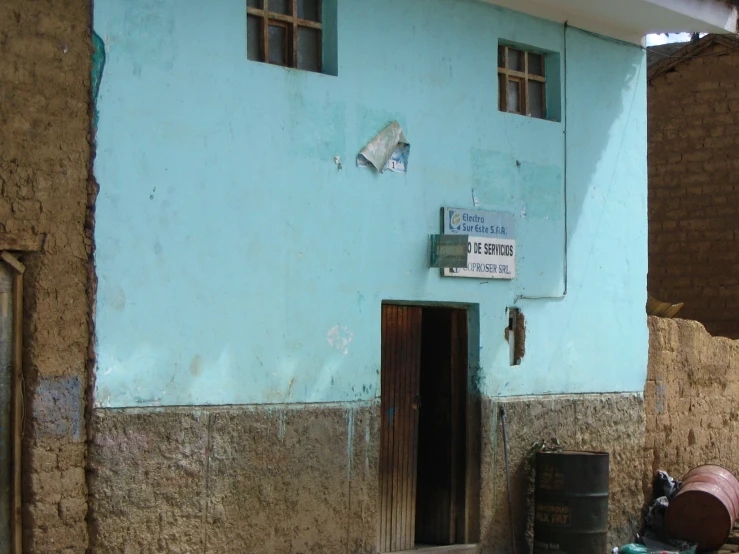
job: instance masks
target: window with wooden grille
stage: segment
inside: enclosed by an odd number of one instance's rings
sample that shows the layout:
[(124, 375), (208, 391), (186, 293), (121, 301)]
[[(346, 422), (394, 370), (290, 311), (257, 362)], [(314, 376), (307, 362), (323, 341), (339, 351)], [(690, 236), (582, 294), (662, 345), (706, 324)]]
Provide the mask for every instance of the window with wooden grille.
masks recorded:
[(281, 66), (316, 72), (322, 72), (322, 51), (323, 29), (321, 0), (247, 0), (247, 56), (249, 60), (264, 62)]
[(498, 52), (499, 105), (501, 111), (519, 114), (542, 119), (547, 119), (545, 55), (509, 46), (500, 45)]

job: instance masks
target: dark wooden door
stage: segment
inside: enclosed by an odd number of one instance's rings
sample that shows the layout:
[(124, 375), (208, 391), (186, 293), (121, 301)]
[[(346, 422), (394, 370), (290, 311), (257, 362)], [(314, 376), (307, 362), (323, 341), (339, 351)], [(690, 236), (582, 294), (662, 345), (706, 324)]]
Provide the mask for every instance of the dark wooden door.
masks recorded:
[(414, 547), (416, 515), (418, 424), (418, 404), (421, 360), (422, 308), (408, 306), (382, 305), (381, 427), (380, 470), (380, 505), (379, 552), (410, 550)]

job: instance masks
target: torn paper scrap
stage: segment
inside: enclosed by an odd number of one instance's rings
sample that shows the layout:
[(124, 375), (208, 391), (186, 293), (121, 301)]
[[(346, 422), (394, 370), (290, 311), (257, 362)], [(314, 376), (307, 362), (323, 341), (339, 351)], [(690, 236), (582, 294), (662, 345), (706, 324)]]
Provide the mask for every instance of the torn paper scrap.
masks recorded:
[(410, 146), (398, 122), (394, 121), (375, 137), (367, 145), (358, 155), (357, 162), (358, 167), (373, 167), (381, 173), (387, 170), (399, 173), (406, 173), (410, 150)]

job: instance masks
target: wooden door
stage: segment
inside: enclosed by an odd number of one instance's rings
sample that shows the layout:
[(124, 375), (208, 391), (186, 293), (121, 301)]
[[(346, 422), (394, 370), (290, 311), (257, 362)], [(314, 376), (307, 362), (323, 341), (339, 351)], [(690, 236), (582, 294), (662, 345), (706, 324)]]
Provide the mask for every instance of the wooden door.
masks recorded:
[(418, 432), (418, 412), (421, 354), (422, 308), (396, 305), (382, 305), (381, 427), (380, 468), (380, 518), (378, 548), (380, 552), (391, 552), (413, 549), (415, 536)]

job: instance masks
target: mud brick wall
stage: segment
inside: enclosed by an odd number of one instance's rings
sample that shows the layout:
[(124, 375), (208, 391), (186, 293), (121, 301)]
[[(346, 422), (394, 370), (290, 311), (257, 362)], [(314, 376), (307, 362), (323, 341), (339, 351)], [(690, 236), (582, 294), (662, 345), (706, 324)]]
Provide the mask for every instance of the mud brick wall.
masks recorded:
[(91, 255), (92, 244), (90, 203), (95, 198), (87, 179), (90, 160), (89, 117), (91, 38), (91, 6), (89, 0), (3, 0), (0, 4), (0, 239), (24, 233), (43, 243), (40, 251), (20, 255), (26, 267), (24, 298), (25, 437), (24, 442), (24, 551), (29, 552), (81, 553), (87, 548), (87, 498), (85, 464), (85, 398), (90, 331)]
[(373, 554), (376, 550), (378, 511), (379, 402), (368, 403), (184, 408), (95, 410), (93, 415), (94, 437), (90, 450), (91, 480), (91, 542), (97, 554), (132, 553), (140, 554), (303, 553), (334, 553)]
[(649, 182), (649, 293), (662, 301), (686, 303), (680, 317), (701, 321), (713, 335), (739, 338), (739, 238), (739, 159), (736, 155), (739, 144), (739, 51), (727, 49), (723, 44), (700, 53), (701, 57), (682, 62), (669, 71), (652, 79), (648, 88)]
[(736, 439), (739, 434), (739, 342), (721, 337), (711, 337), (702, 325), (694, 321), (649, 318), (650, 346), (648, 377), (645, 389), (646, 431), (645, 447), (647, 466), (653, 472), (660, 468), (679, 478), (696, 466), (708, 463), (719, 464), (739, 475), (739, 444)]
[(609, 453), (610, 483), (608, 543), (612, 546), (630, 543), (639, 528), (643, 498), (641, 475), (644, 471), (643, 447), (644, 443), (644, 400), (639, 394), (603, 394), (599, 395), (556, 395), (544, 397), (516, 397), (505, 399), (483, 399), (482, 410), (481, 541), (483, 554), (511, 554), (510, 523), (507, 494), (504, 444), (499, 409), (502, 404), (506, 410), (514, 525), (518, 552), (529, 554), (533, 547), (533, 533), (534, 445), (556, 439), (563, 449), (570, 450), (601, 451)]
[[(94, 438), (90, 448), (91, 538), (95, 553), (181, 553), (268, 552), (277, 554), (303, 552), (370, 554), (376, 552), (379, 489), (380, 402), (347, 405), (335, 404), (133, 409), (95, 409), (93, 416)], [(642, 503), (644, 427), (644, 399), (638, 394), (610, 394), (514, 398), (506, 399), (515, 526), (519, 553), (529, 552), (531, 511), (529, 452), (535, 443), (556, 437), (565, 448), (609, 451), (611, 457), (610, 544), (623, 544), (631, 540), (638, 527)], [(498, 399), (484, 398), (481, 403), (480, 545), (482, 554), (508, 554), (512, 553), (503, 444)]]

